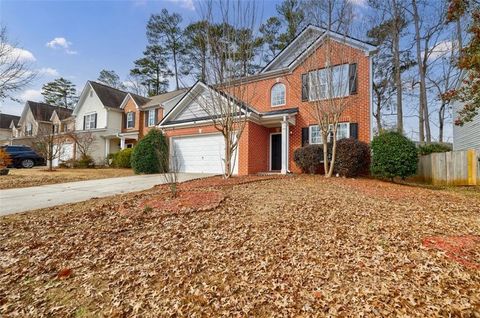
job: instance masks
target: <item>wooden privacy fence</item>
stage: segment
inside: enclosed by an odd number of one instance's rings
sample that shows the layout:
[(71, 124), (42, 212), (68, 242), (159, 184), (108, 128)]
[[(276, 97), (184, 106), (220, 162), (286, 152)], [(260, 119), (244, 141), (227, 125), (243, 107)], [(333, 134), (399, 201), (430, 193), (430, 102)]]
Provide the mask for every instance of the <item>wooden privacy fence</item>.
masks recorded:
[(438, 185), (480, 185), (480, 172), (479, 153), (472, 149), (462, 151), (456, 151), (441, 153), (434, 153), (420, 157), (418, 167), (417, 174), (423, 181)]

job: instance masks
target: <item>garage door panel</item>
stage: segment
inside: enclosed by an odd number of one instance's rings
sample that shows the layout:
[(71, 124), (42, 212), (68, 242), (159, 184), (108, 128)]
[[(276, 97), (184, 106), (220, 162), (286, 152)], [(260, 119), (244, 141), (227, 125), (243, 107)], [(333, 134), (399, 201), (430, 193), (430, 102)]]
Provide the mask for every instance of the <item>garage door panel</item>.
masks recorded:
[[(185, 137), (176, 137), (172, 139), (172, 144), (174, 148), (174, 152), (177, 159), (177, 165), (180, 172), (216, 173), (221, 174), (224, 172), (224, 141), (223, 136), (219, 134), (211, 135)], [(238, 170), (235, 164), (235, 173)]]

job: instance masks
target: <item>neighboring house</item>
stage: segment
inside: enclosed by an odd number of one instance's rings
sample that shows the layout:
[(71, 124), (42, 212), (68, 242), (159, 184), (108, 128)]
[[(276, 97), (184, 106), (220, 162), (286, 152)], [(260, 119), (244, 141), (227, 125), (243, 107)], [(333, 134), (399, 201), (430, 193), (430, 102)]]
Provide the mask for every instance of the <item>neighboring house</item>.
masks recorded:
[[(453, 123), (453, 150), (457, 151), (458, 150), (476, 149), (479, 154), (480, 152), (480, 114), (477, 114), (471, 122), (467, 122), (462, 126), (458, 126)], [(458, 116), (458, 112), (464, 107), (463, 103), (455, 102), (453, 106), (454, 112), (454, 118)]]
[(12, 129), (18, 125), (18, 121), (20, 120), (20, 116), (11, 115), (7, 114), (0, 113), (0, 145), (5, 145), (9, 144), (12, 138)]
[(17, 126), (11, 128), (12, 139), (10, 143), (19, 145), (22, 144), (32, 146), (35, 139), (38, 135), (60, 132), (68, 127), (73, 130), (73, 119), (71, 118), (72, 110), (39, 102), (28, 101), (26, 102)]
[[(312, 84), (309, 80), (309, 73), (314, 72), (322, 72), (319, 65), (309, 65), (305, 62), (314, 54), (325, 54), (324, 42), (327, 31), (318, 27), (308, 26), (260, 72), (248, 78), (245, 91), (256, 95), (246, 101), (238, 101), (250, 114), (241, 138), (235, 158), (234, 174), (244, 175), (270, 171), (279, 171), (283, 173), (300, 171), (293, 161), (294, 150), (307, 144), (321, 144), (319, 129), (313, 116), (310, 100), (315, 97), (310, 94), (308, 89)], [(169, 138), (172, 152), (173, 145), (180, 172), (223, 173), (224, 167), (224, 152), (225, 146), (223, 136), (213, 127), (211, 118), (199, 105), (199, 99), (208, 100), (209, 96), (226, 93), (217, 91), (201, 82), (197, 82), (164, 118), (159, 125)], [(376, 48), (367, 43), (330, 32), (336, 48), (348, 49), (348, 58), (334, 57), (331, 63), (339, 68), (345, 69), (346, 80), (352, 79), (349, 89), (335, 98), (350, 98), (352, 106), (346, 110), (341, 118), (337, 138), (354, 138), (370, 143), (371, 135), (372, 62), (371, 57)]]
[(75, 133), (91, 132), (95, 137), (95, 141), (91, 148), (91, 154), (96, 164), (104, 164), (107, 156), (120, 150), (135, 145), (137, 141), (143, 137), (150, 128), (156, 126), (162, 118), (165, 109), (171, 109), (176, 102), (187, 90), (180, 90), (148, 98), (113, 88), (103, 84), (92, 81), (88, 81), (81, 94), (73, 113), (75, 120)]
[(169, 111), (187, 91), (187, 88), (174, 91), (147, 98), (132, 93), (128, 93), (120, 107), (123, 111), (123, 115), (121, 133), (118, 134), (121, 149), (133, 147), (139, 139), (141, 139), (149, 130), (157, 125), (163, 117), (163, 114)]

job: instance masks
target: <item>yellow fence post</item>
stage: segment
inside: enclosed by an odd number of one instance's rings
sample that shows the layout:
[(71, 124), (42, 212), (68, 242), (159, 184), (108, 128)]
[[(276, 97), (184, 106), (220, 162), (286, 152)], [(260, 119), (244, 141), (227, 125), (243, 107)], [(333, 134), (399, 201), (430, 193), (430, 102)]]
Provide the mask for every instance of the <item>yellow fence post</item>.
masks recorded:
[(468, 185), (476, 185), (477, 183), (477, 162), (476, 151), (472, 149), (468, 149), (470, 150), (467, 150), (467, 167), (468, 179), (467, 181)]

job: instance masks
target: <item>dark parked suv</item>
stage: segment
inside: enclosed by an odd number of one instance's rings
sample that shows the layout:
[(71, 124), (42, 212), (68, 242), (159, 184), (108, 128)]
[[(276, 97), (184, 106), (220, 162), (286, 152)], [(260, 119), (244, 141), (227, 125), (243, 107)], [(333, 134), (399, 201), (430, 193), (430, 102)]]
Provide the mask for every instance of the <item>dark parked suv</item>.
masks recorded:
[(1, 148), (5, 150), (5, 152), (9, 154), (12, 159), (12, 166), (18, 168), (31, 168), (34, 166), (45, 165), (45, 160), (32, 149), (31, 147), (22, 145), (13, 145), (9, 146), (2, 146)]

